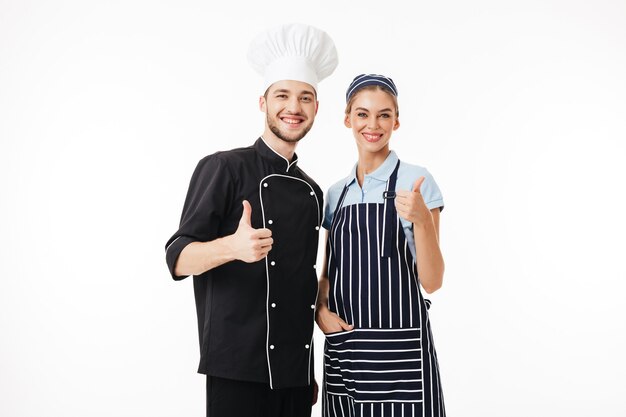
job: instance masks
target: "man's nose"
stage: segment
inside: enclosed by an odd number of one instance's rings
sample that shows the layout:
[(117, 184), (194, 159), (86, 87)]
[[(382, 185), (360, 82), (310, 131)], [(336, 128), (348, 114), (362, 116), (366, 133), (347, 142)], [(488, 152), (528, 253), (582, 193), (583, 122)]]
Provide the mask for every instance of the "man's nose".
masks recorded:
[(299, 99), (300, 98), (295, 97), (289, 99), (286, 108), (289, 112), (294, 113), (299, 113), (301, 109), (301, 103)]

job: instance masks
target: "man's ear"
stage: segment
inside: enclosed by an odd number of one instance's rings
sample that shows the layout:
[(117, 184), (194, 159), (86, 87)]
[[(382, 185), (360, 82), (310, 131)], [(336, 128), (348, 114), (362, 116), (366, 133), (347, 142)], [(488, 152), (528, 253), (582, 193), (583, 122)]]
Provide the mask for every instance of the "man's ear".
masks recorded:
[(266, 111), (266, 101), (264, 96), (260, 96), (259, 99), (259, 110), (265, 113)]

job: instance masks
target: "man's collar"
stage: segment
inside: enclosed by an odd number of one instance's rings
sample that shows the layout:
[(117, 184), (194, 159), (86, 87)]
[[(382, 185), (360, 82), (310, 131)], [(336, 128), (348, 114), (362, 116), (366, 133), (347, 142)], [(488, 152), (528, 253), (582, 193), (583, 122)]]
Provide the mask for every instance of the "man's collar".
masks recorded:
[(291, 162), (272, 148), (270, 146), (261, 135), (257, 140), (253, 146), (258, 153), (263, 157), (269, 160), (274, 165), (284, 170), (287, 172), (295, 167), (297, 164), (298, 159), (297, 154), (294, 153), (293, 158)]

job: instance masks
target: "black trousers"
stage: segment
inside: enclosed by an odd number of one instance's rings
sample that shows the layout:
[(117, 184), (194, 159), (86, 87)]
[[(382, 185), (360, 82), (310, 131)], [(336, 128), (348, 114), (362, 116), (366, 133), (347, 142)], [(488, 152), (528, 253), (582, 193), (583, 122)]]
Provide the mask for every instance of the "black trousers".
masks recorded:
[(313, 397), (313, 386), (278, 389), (271, 390), (269, 384), (253, 382), (232, 380), (207, 375), (207, 417), (310, 417), (311, 413)]

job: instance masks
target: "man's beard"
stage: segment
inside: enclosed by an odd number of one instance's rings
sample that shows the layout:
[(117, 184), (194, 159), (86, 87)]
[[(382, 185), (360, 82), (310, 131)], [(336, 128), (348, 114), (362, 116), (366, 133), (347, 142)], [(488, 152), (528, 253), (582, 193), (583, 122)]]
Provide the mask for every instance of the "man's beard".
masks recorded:
[(286, 142), (291, 143), (296, 143), (300, 141), (310, 130), (312, 126), (312, 123), (305, 127), (298, 136), (294, 137), (288, 137), (283, 134), (276, 124), (274, 124), (272, 119), (270, 118), (269, 114), (266, 114), (267, 123), (271, 131), (280, 139)]

